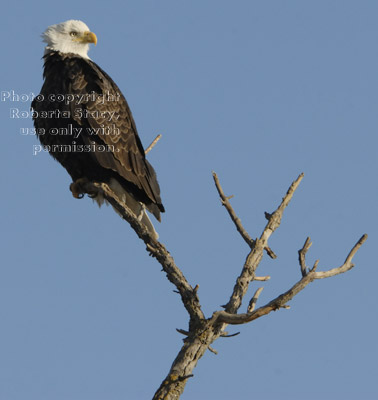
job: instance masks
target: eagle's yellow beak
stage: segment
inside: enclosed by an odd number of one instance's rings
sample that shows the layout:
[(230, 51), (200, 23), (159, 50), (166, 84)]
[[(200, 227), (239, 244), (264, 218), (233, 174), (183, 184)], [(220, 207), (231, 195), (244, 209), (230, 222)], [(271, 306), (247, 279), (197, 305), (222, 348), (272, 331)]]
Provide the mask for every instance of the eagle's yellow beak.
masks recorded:
[(85, 32), (84, 32), (82, 37), (79, 40), (83, 43), (94, 43), (96, 46), (97, 42), (97, 37), (94, 32), (87, 31)]

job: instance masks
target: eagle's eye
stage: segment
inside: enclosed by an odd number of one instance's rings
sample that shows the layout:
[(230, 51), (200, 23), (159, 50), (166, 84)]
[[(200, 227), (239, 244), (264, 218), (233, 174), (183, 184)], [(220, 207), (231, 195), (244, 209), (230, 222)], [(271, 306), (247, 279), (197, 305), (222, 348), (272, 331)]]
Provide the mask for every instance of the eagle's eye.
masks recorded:
[(75, 37), (76, 37), (78, 33), (76, 31), (72, 31), (71, 33), (70, 31), (70, 36)]

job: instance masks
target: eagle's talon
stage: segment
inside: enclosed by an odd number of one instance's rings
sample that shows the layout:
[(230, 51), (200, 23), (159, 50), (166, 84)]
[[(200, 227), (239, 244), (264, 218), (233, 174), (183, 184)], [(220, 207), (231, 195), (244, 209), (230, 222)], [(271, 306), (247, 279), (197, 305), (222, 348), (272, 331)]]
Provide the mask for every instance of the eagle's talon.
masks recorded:
[(86, 192), (84, 189), (84, 185), (88, 183), (88, 179), (84, 177), (84, 178), (77, 179), (76, 181), (71, 183), (70, 185), (70, 189), (74, 198), (81, 199), (85, 196)]

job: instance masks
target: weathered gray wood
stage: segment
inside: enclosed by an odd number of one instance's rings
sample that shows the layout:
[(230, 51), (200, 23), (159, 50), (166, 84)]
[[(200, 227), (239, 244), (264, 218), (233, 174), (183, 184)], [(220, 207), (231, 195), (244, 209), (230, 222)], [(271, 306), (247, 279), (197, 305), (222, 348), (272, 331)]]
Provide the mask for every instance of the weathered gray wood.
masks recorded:
[(268, 221), (260, 237), (254, 240), (247, 232), (230, 204), (229, 200), (232, 196), (226, 197), (217, 177), (213, 172), (214, 180), (222, 203), (226, 208), (239, 233), (250, 248), (240, 274), (237, 278), (228, 303), (224, 306), (225, 310), (216, 310), (210, 318), (206, 318), (201, 309), (199, 298), (197, 293), (198, 285), (193, 288), (187, 281), (185, 277), (164, 245), (151, 236), (145, 227), (106, 184), (101, 183), (87, 183), (84, 188), (86, 193), (93, 195), (100, 190), (106, 199), (132, 227), (139, 237), (143, 240), (150, 255), (157, 259), (170, 282), (174, 284), (189, 315), (189, 330), (177, 329), (181, 334), (185, 335), (184, 342), (167, 375), (154, 395), (153, 400), (175, 400), (179, 399), (198, 362), (207, 350), (217, 353), (210, 345), (220, 337), (235, 336), (229, 335), (224, 331), (228, 324), (236, 325), (248, 323), (281, 308), (290, 308), (287, 304), (292, 298), (314, 280), (331, 277), (347, 271), (353, 268), (352, 258), (367, 238), (366, 234), (362, 236), (349, 253), (344, 262), (340, 267), (321, 272), (316, 271), (318, 261), (316, 261), (312, 269), (308, 270), (305, 258), (307, 252), (312, 245), (309, 237), (299, 252), (299, 261), (302, 278), (288, 290), (265, 305), (255, 309), (262, 288), (258, 289), (249, 303), (246, 313), (237, 314), (250, 283), (254, 280), (258, 281), (267, 280), (271, 277), (256, 277), (255, 274), (265, 252), (272, 258), (277, 258), (268, 245), (269, 238), (280, 225), (284, 211), (303, 178), (303, 173), (293, 182), (277, 209), (271, 214), (265, 213)]

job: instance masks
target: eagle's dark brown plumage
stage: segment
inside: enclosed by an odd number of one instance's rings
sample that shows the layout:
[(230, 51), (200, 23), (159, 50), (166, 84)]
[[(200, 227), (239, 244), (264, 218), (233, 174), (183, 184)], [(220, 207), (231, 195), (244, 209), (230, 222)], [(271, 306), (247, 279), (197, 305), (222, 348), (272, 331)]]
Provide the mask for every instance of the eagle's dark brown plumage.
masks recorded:
[[(39, 139), (49, 150), (52, 156), (60, 162), (67, 170), (74, 182), (83, 179), (95, 182), (118, 183), (126, 197), (132, 199), (129, 207), (133, 209), (133, 205), (142, 203), (160, 221), (160, 212), (164, 212), (158, 183), (154, 169), (147, 160), (129, 107), (123, 95), (112, 79), (95, 63), (88, 58), (74, 53), (59, 51), (59, 46), (46, 46), (44, 58), (44, 82), (40, 95), (32, 102), (32, 107), (35, 112), (34, 123)], [(72, 37), (77, 21), (69, 21), (49, 28), (58, 27)], [(93, 35), (90, 39), (82, 40), (83, 43), (92, 42), (94, 34), (86, 31), (82, 35)], [(42, 111), (51, 112), (46, 119), (40, 116)], [(142, 210), (132, 210), (138, 215)], [(91, 151), (76, 151), (85, 148)], [(62, 151), (70, 148), (74, 151)]]

